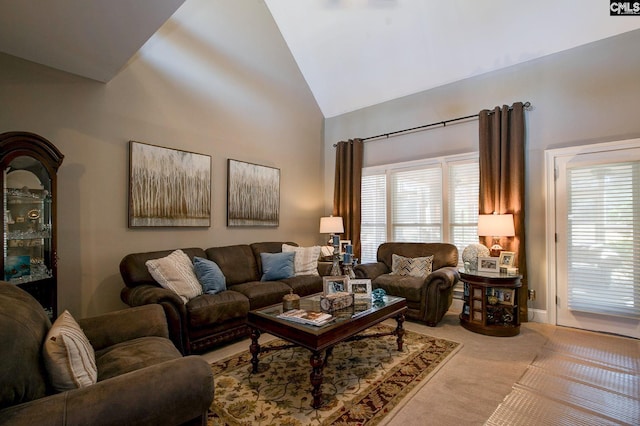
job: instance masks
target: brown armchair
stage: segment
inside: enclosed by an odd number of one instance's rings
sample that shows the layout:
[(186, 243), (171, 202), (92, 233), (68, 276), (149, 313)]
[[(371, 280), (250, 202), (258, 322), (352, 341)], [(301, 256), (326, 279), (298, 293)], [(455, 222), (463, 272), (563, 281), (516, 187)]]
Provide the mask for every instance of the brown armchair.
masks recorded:
[[(458, 251), (455, 245), (444, 243), (402, 243), (394, 242), (380, 244), (377, 253), (377, 262), (373, 263), (357, 265), (354, 269), (357, 278), (366, 278), (371, 279), (373, 289), (382, 288), (389, 295), (404, 297), (407, 301), (408, 309), (406, 314), (407, 318), (423, 322), (430, 326), (435, 326), (443, 317), (451, 305), (453, 297), (453, 287), (460, 277), (457, 270), (458, 258)], [(392, 254), (411, 258), (433, 256), (432, 271), (426, 278), (391, 274), (392, 270)]]
[(148, 305), (77, 320), (95, 351), (98, 374), (97, 383), (81, 388), (60, 392), (53, 391), (46, 369), (43, 353), (43, 345), (51, 324), (44, 310), (34, 298), (13, 284), (0, 281), (0, 355), (0, 425), (149, 425), (206, 424), (208, 409), (213, 399), (213, 376), (209, 364), (198, 356), (183, 357), (169, 339), (166, 318), (160, 305)]

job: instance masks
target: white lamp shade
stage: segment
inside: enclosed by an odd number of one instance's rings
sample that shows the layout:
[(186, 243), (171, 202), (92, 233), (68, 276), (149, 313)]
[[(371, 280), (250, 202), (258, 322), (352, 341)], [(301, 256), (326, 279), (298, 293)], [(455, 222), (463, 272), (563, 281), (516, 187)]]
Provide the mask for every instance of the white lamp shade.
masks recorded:
[(328, 217), (320, 217), (320, 233), (333, 234), (340, 234), (344, 232), (344, 229), (342, 217), (337, 217), (332, 216)]
[(509, 237), (515, 236), (514, 223), (512, 214), (489, 214), (487, 215), (479, 215), (478, 220), (478, 236)]

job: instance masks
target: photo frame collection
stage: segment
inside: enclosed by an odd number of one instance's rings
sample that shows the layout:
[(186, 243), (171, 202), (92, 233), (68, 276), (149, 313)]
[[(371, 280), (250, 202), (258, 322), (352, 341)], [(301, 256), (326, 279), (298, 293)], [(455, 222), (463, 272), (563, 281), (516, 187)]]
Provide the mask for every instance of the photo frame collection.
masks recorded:
[(350, 279), (347, 275), (340, 276), (323, 276), (323, 295), (326, 296), (334, 293), (343, 292), (353, 293), (355, 299), (362, 299), (371, 298), (372, 292), (372, 284), (370, 279)]

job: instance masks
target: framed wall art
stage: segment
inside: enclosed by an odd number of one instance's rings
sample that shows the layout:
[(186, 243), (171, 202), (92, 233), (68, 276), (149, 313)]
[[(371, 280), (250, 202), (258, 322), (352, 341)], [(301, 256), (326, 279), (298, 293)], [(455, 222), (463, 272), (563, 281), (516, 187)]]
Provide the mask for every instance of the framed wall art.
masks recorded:
[(227, 226), (234, 227), (244, 226), (263, 227), (277, 227), (279, 223), (280, 181), (280, 169), (229, 159), (228, 164), (227, 189)]
[(134, 141), (129, 142), (129, 227), (207, 227), (211, 225), (211, 156), (162, 147)]

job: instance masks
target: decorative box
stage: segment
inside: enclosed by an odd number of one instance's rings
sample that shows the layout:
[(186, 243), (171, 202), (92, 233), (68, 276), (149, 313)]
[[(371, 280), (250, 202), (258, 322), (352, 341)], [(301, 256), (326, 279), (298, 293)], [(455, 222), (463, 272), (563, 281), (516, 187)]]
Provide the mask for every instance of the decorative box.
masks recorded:
[(293, 293), (293, 290), (291, 290), (290, 294), (283, 296), (283, 311), (295, 310), (300, 308), (300, 296), (296, 294)]
[(354, 294), (346, 292), (337, 292), (325, 296), (321, 296), (320, 302), (320, 306), (323, 312), (331, 312), (337, 310), (346, 308), (352, 306), (354, 303)]

